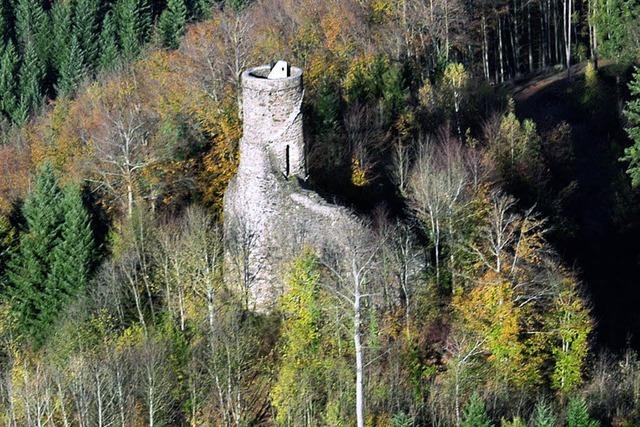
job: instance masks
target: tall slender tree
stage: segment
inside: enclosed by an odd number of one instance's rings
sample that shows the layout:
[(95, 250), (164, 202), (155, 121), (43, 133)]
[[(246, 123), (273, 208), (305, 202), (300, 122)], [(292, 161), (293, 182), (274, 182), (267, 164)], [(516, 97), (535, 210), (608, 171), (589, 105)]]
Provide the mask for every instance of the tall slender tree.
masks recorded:
[(73, 186), (65, 190), (62, 205), (64, 212), (64, 219), (60, 232), (60, 240), (53, 250), (52, 255), (52, 264), (45, 291), (45, 307), (43, 311), (48, 315), (42, 316), (53, 320), (67, 303), (86, 288), (88, 282), (94, 255), (94, 243), (89, 214), (83, 202), (80, 189)]
[(2, 49), (0, 59), (0, 113), (4, 113), (7, 117), (12, 117), (17, 107), (16, 91), (17, 89), (15, 81), (17, 76), (18, 64), (19, 58), (12, 42), (10, 40), (4, 49)]
[(104, 18), (99, 40), (100, 55), (98, 62), (98, 66), (100, 70), (108, 70), (113, 68), (117, 61), (119, 54), (117, 40), (117, 33), (115, 17), (113, 11), (108, 11)]
[(58, 96), (67, 96), (73, 94), (82, 80), (86, 76), (87, 66), (86, 68), (84, 53), (81, 48), (78, 40), (75, 34), (71, 37), (71, 42), (66, 54), (60, 65), (60, 72), (57, 87)]
[(59, 75), (62, 65), (67, 59), (71, 34), (70, 30), (71, 26), (71, 12), (70, 3), (66, 1), (59, 1), (54, 3), (51, 12), (52, 27), (53, 33), (51, 61), (56, 72)]
[(36, 50), (35, 42), (29, 42), (26, 47), (22, 64), (19, 73), (19, 96), (21, 107), (29, 111), (40, 105), (43, 97), (42, 88), (42, 83), (44, 76), (44, 70)]
[(184, 33), (187, 15), (187, 11), (184, 0), (168, 0), (167, 8), (161, 15), (159, 23), (159, 32), (164, 46), (171, 49), (176, 49), (179, 45), (180, 39)]
[(629, 84), (629, 88), (631, 95), (631, 100), (627, 102), (626, 107), (624, 111), (628, 124), (626, 128), (627, 133), (633, 143), (630, 147), (626, 148), (622, 160), (629, 163), (627, 171), (632, 180), (632, 185), (636, 187), (640, 186), (640, 68), (636, 67), (632, 80)]
[(23, 212), (26, 222), (26, 229), (22, 235), (16, 252), (9, 262), (9, 269), (8, 273), (9, 283), (8, 293), (11, 310), (17, 332), (22, 335), (33, 339), (40, 343), (46, 334), (42, 316), (45, 308), (42, 304), (46, 301), (45, 291), (49, 273), (53, 262), (54, 249), (58, 241), (63, 221), (62, 193), (51, 165), (46, 164), (40, 171), (36, 181), (34, 190), (28, 195), (23, 208)]
[(77, 0), (74, 10), (73, 17), (73, 33), (77, 38), (78, 46), (83, 53), (86, 65), (90, 70), (94, 67), (98, 58), (99, 17), (99, 12), (100, 4), (99, 0)]
[(148, 0), (119, 0), (116, 6), (120, 45), (125, 57), (129, 59), (134, 58), (140, 51), (143, 43), (147, 40), (151, 24), (151, 9)]

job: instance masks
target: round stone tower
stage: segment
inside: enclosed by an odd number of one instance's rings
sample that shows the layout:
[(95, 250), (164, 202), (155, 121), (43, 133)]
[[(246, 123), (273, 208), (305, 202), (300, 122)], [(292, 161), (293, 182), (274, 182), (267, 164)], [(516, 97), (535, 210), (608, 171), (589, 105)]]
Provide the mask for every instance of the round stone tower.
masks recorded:
[[(255, 153), (265, 150), (272, 168), (286, 177), (297, 176), (304, 178), (306, 172), (301, 108), (303, 96), (302, 70), (280, 61), (275, 67), (283, 67), (282, 71), (269, 66), (262, 66), (249, 69), (242, 74), (243, 137), (240, 147), (240, 168), (246, 167), (255, 168)], [(274, 71), (281, 71), (281, 75), (274, 73)]]
[(298, 177), (304, 179), (306, 174), (302, 114), (301, 110), (303, 95), (302, 70), (280, 61), (275, 67), (263, 66), (248, 69), (241, 76), (242, 90), (243, 136), (240, 142), (240, 162), (236, 176), (230, 182), (224, 197), (225, 271), (225, 281), (230, 284), (235, 283), (245, 292), (250, 306), (257, 309), (267, 309), (273, 300), (275, 282), (278, 275), (274, 251), (279, 246), (278, 237), (283, 218), (288, 216), (287, 207), (290, 203), (287, 193)]

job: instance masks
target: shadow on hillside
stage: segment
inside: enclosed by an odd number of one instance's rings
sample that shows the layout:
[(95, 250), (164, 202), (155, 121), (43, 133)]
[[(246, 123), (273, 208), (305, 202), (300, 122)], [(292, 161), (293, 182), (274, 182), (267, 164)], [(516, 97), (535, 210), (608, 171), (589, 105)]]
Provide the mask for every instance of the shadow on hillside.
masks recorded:
[[(564, 120), (571, 126), (571, 160), (561, 164), (549, 166), (550, 181), (544, 192), (530, 190), (517, 195), (527, 207), (537, 202), (538, 209), (549, 218), (552, 229), (549, 238), (568, 265), (575, 268), (590, 295), (597, 324), (596, 340), (602, 345), (612, 350), (621, 350), (628, 346), (640, 350), (640, 244), (640, 198), (637, 191), (632, 190), (625, 172), (625, 164), (618, 160), (629, 142), (624, 133), (620, 115), (621, 99), (626, 95), (623, 88), (607, 70), (601, 70), (600, 82), (590, 98), (586, 96), (587, 90), (582, 75), (570, 85), (565, 79), (557, 81), (519, 102), (516, 109), (520, 118), (533, 118), (543, 136)], [(535, 200), (532, 194), (546, 194), (544, 200)]]

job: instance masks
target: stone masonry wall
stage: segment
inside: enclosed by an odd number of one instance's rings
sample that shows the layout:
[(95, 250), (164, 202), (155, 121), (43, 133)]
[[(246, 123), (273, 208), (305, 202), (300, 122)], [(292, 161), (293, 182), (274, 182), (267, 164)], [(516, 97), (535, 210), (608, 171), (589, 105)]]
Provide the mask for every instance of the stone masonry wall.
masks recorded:
[(264, 66), (247, 70), (242, 74), (243, 137), (240, 143), (240, 162), (237, 174), (231, 181), (224, 197), (225, 266), (225, 281), (237, 284), (248, 293), (250, 305), (255, 309), (265, 311), (271, 308), (282, 288), (282, 266), (287, 256), (296, 253), (305, 245), (320, 247), (325, 239), (343, 227), (358, 221), (347, 209), (329, 204), (315, 193), (301, 189), (298, 182), (306, 177), (305, 157), (301, 107), (303, 96), (302, 70), (291, 66), (291, 74), (288, 78), (272, 80), (265, 78), (271, 68)]

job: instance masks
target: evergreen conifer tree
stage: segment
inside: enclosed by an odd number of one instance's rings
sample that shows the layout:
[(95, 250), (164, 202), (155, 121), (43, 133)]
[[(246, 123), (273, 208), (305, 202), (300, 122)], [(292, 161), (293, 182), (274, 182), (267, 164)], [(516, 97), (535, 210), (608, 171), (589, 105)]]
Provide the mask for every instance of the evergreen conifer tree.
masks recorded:
[(140, 52), (142, 44), (147, 40), (151, 24), (151, 10), (147, 0), (119, 0), (116, 4), (120, 45), (125, 58), (129, 59), (133, 58)]
[(167, 7), (161, 15), (159, 23), (159, 31), (163, 45), (168, 48), (175, 49), (179, 46), (180, 39), (184, 33), (185, 29), (187, 15), (187, 11), (184, 0), (168, 0)]
[(73, 33), (77, 38), (78, 44), (84, 55), (85, 63), (89, 69), (93, 69), (98, 59), (98, 37), (99, 33), (98, 28), (99, 0), (77, 0), (73, 16)]
[(51, 13), (53, 34), (51, 59), (55, 70), (59, 76), (63, 64), (68, 56), (69, 47), (71, 36), (70, 30), (71, 26), (71, 12), (70, 3), (66, 1), (59, 1), (54, 3)]
[(461, 427), (491, 427), (492, 425), (487, 414), (483, 400), (479, 397), (477, 393), (474, 393), (471, 397), (464, 410), (463, 417), (461, 423)]
[(10, 40), (2, 51), (0, 58), (0, 112), (11, 118), (15, 112), (17, 107), (16, 90), (16, 81), (19, 59), (13, 43)]
[(598, 427), (599, 423), (590, 417), (586, 403), (582, 398), (576, 397), (570, 399), (567, 408), (567, 416), (566, 423), (567, 427)]
[(32, 338), (36, 342), (41, 342), (46, 333), (46, 319), (43, 318), (46, 286), (50, 269), (52, 265), (54, 249), (58, 242), (61, 226), (63, 222), (62, 201), (62, 192), (50, 164), (46, 164), (40, 171), (33, 191), (28, 195), (23, 208), (23, 212), (26, 222), (26, 229), (21, 236), (17, 250), (9, 261), (8, 272), (9, 285), (8, 292), (10, 306), (16, 330), (20, 335)]
[(113, 12), (109, 11), (105, 16), (99, 41), (100, 51), (99, 63), (98, 63), (100, 70), (108, 70), (113, 68), (118, 59), (118, 49), (116, 37), (117, 35), (115, 17)]
[(82, 51), (77, 38), (75, 34), (73, 34), (70, 45), (67, 51), (67, 56), (63, 60), (61, 64), (60, 73), (57, 88), (58, 94), (61, 96), (67, 96), (73, 94), (86, 74), (86, 68), (84, 58), (84, 52)]
[(4, 46), (4, 43), (6, 43), (10, 33), (9, 32), (8, 24), (9, 22), (7, 15), (8, 10), (8, 6), (5, 4), (5, 0), (0, 0), (0, 48)]
[(632, 80), (629, 84), (629, 88), (631, 96), (631, 100), (627, 102), (624, 112), (628, 122), (626, 130), (633, 143), (630, 147), (626, 148), (622, 160), (629, 163), (627, 171), (632, 180), (632, 185), (636, 187), (640, 186), (640, 68), (636, 67)]
[(36, 51), (33, 41), (27, 44), (19, 74), (19, 95), (21, 107), (29, 111), (40, 105), (42, 98), (41, 84), (44, 76), (44, 72)]
[(94, 243), (89, 214), (83, 203), (80, 189), (73, 186), (65, 190), (62, 206), (64, 213), (64, 221), (61, 227), (60, 240), (53, 250), (51, 271), (47, 281), (43, 318), (50, 319), (55, 319), (57, 315), (65, 306), (68, 302), (85, 289), (89, 279), (89, 275), (94, 254)]
[(45, 12), (41, 0), (17, 0), (15, 11), (15, 29), (20, 51), (25, 57), (29, 49), (33, 49), (40, 67), (45, 74), (49, 62), (49, 58), (52, 39), (50, 32), (49, 17)]
[(529, 423), (531, 427), (555, 427), (556, 418), (553, 413), (552, 409), (549, 404), (548, 404), (543, 401), (537, 402), (532, 415)]

